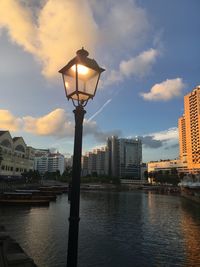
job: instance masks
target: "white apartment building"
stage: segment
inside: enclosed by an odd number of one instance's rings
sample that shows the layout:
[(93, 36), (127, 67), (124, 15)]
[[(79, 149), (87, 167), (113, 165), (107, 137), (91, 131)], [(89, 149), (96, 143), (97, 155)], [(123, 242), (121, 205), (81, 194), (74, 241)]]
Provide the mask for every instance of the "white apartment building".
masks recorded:
[(65, 167), (65, 162), (64, 155), (60, 154), (59, 152), (55, 153), (50, 153), (49, 150), (46, 150), (42, 151), (43, 150), (39, 151), (35, 156), (34, 169), (39, 171), (42, 175), (43, 174), (46, 172), (53, 172), (60, 171), (61, 176), (62, 175), (64, 171)]

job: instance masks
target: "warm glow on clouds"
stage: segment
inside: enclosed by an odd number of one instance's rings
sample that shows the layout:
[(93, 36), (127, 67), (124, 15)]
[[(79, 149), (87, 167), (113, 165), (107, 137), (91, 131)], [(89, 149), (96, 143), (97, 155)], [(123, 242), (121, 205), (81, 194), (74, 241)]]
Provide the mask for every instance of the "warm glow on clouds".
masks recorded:
[[(58, 108), (47, 114), (43, 116), (39, 117), (26, 116), (22, 118), (18, 118), (13, 115), (7, 110), (0, 110), (0, 129), (4, 130), (15, 131), (23, 131), (34, 135), (41, 136), (50, 136), (58, 138), (64, 138), (68, 137), (73, 138), (74, 134), (74, 118), (63, 109)], [(114, 131), (104, 132), (98, 127), (97, 122), (91, 120), (84, 119), (83, 126), (83, 135), (91, 135), (97, 140), (95, 141), (101, 142), (106, 141), (107, 137), (111, 135), (119, 135), (122, 133), (119, 131)]]
[(185, 87), (185, 85), (182, 79), (181, 78), (177, 78), (175, 79), (166, 79), (168, 80), (161, 82), (163, 83), (156, 84), (151, 88), (150, 92), (146, 93), (142, 93), (141, 95), (145, 100), (149, 100), (149, 101), (153, 100), (157, 101), (158, 100), (162, 100), (166, 101), (171, 99), (175, 97), (181, 96), (182, 92)]
[(68, 136), (72, 136), (73, 134), (73, 126), (66, 113), (63, 109), (56, 109), (48, 114), (38, 118), (30, 117), (32, 116), (27, 116), (23, 118), (24, 124), (24, 130), (27, 132), (32, 133), (36, 135), (47, 136), (59, 136), (61, 137), (65, 135)]
[(30, 8), (28, 8), (28, 4), (24, 5), (19, 1), (13, 0), (0, 0), (0, 27), (4, 27), (7, 29), (12, 41), (23, 47), (27, 51), (33, 54), (41, 62), (43, 69), (43, 74), (48, 77), (55, 76), (60, 68), (70, 59), (75, 56), (75, 51), (84, 46), (92, 52), (97, 39), (97, 27), (92, 15), (92, 13), (88, 1), (75, 0), (77, 1), (61, 0), (47, 0), (43, 6), (37, 14), (37, 18), (35, 20)]
[(75, 0), (77, 1), (55, 0), (50, 0), (46, 2), (43, 8), (40, 12), (38, 20), (39, 25), (38, 30), (38, 40), (40, 47), (37, 56), (42, 60), (44, 68), (43, 71), (45, 75), (49, 76), (53, 76), (57, 73), (58, 69), (68, 62), (68, 60), (75, 56), (75, 51), (79, 49), (83, 46), (87, 48), (91, 53), (95, 46), (97, 38), (97, 27), (92, 15), (92, 13), (87, 1)]
[(34, 53), (36, 52), (36, 46), (34, 38), (35, 38), (36, 32), (36, 28), (33, 24), (32, 19), (32, 15), (30, 11), (26, 8), (21, 5), (19, 1), (13, 0), (1, 0), (0, 3), (0, 27), (4, 27), (8, 29), (8, 31), (9, 35), (13, 42), (16, 42), (18, 45), (23, 46), (24, 49), (29, 52)]
[(149, 25), (145, 9), (138, 6), (134, 0), (123, 2), (119, 0), (104, 1), (86, 0), (85, 1), (79, 0), (74, 1), (68, 0), (47, 0), (34, 3), (30, 1), (6, 0), (0, 0), (0, 27), (5, 28), (12, 41), (22, 47), (26, 51), (32, 54), (41, 64), (43, 74), (47, 77), (54, 77), (60, 68), (68, 62), (72, 58), (77, 50), (84, 46), (92, 55), (95, 49), (100, 51), (104, 58), (103, 63), (110, 69), (114, 68), (113, 64), (118, 65), (121, 60), (120, 67), (120, 75), (126, 76), (135, 75), (143, 76), (149, 68), (155, 56), (156, 50), (152, 49), (144, 52), (135, 58), (131, 58), (125, 62), (121, 59), (130, 54), (144, 39), (149, 29)]
[(0, 110), (0, 129), (12, 131), (16, 131), (20, 129), (21, 127), (21, 123), (22, 123), (21, 119), (16, 117), (12, 115), (10, 111), (6, 110)]

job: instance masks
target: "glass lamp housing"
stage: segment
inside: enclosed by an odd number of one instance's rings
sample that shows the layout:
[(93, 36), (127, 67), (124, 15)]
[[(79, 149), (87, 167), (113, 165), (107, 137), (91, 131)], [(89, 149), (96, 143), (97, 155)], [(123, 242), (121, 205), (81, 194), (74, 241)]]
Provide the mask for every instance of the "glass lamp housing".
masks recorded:
[(88, 58), (89, 53), (83, 49), (77, 51), (77, 56), (71, 60), (68, 64), (59, 71), (63, 77), (64, 86), (67, 98), (73, 100), (78, 101), (79, 104), (86, 102), (91, 98), (93, 98), (96, 92), (97, 87), (100, 76), (104, 69), (100, 67), (94, 59)]

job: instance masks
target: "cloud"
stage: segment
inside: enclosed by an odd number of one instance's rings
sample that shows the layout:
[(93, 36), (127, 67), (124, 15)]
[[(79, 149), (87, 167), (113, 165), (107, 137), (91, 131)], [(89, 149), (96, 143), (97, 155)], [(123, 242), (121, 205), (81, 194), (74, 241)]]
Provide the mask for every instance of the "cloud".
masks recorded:
[(113, 135), (118, 136), (122, 135), (122, 134), (121, 130), (106, 131), (108, 132), (103, 131), (100, 129), (95, 121), (91, 121), (84, 119), (84, 123), (83, 132), (84, 135), (92, 135), (98, 143), (99, 142), (106, 142), (106, 141), (108, 137)]
[(38, 118), (36, 118), (29, 116), (23, 117), (24, 125), (24, 129), (25, 131), (36, 135), (45, 136), (53, 136), (60, 137), (69, 136), (73, 136), (74, 131), (73, 128), (74, 128), (73, 124), (70, 120), (68, 114), (62, 109), (56, 109), (48, 114)]
[(110, 59), (114, 60), (119, 59), (119, 53), (116, 53), (116, 51), (122, 51), (127, 54), (127, 50), (132, 51), (144, 40), (149, 29), (150, 28), (145, 9), (137, 5), (136, 1), (123, 1), (117, 0), (103, 1), (91, 0), (90, 3), (94, 14), (97, 19), (99, 28), (99, 41), (103, 51), (110, 62)]
[[(38, 136), (49, 136), (54, 137), (58, 139), (67, 138), (65, 137), (74, 138), (74, 118), (63, 109), (58, 108), (47, 114), (43, 116), (39, 117), (25, 116), (21, 118), (18, 118), (13, 115), (7, 110), (0, 110), (0, 129), (12, 131), (23, 131)], [(102, 131), (99, 127), (95, 121), (84, 119), (83, 126), (83, 135), (85, 136), (90, 135), (94, 137), (97, 142), (101, 142), (106, 141), (107, 137), (111, 135), (121, 135), (121, 131), (117, 130), (106, 132)]]
[(150, 70), (158, 55), (159, 54), (157, 50), (152, 48), (148, 50), (141, 53), (137, 56), (134, 58), (132, 58), (127, 61), (122, 61), (120, 64), (120, 71), (123, 75), (128, 77), (132, 75), (138, 76), (141, 77), (145, 76)]
[(168, 129), (163, 131), (158, 132), (151, 134), (153, 135), (155, 140), (167, 141), (168, 140), (178, 140), (178, 128), (176, 127), (172, 127)]
[(166, 150), (170, 150), (175, 148), (179, 148), (179, 144), (177, 143), (175, 144), (173, 144), (168, 146), (164, 148)]
[[(110, 0), (111, 1), (81, 0), (72, 1), (70, 0), (42, 0), (38, 1), (12, 0), (0, 0), (0, 28), (5, 28), (12, 42), (20, 46), (26, 51), (32, 54), (41, 65), (43, 74), (47, 77), (53, 77), (57, 75), (58, 70), (70, 60), (75, 55), (75, 51), (79, 49), (83, 46), (92, 54), (95, 50), (99, 51), (99, 55), (108, 69), (114, 68), (113, 65), (118, 65), (122, 57), (127, 58), (128, 55), (133, 54), (134, 50), (144, 41), (150, 28), (145, 9), (139, 6), (134, 0), (130, 1)], [(149, 62), (141, 62), (147, 60), (148, 55), (144, 53), (137, 58), (122, 62), (120, 66), (120, 71), (125, 77), (128, 76), (126, 69), (131, 65), (133, 74), (143, 75), (146, 71), (144, 65)], [(153, 53), (153, 50), (147, 53)], [(135, 67), (138, 63), (138, 68)]]
[(181, 78), (177, 78), (175, 79), (168, 79), (162, 82), (163, 83), (156, 84), (151, 88), (150, 92), (146, 93), (141, 93), (141, 95), (145, 100), (152, 101), (160, 101), (158, 100), (166, 101), (179, 96), (183, 93), (182, 92), (186, 85), (185, 84)]
[(36, 45), (34, 39), (36, 35), (36, 27), (33, 26), (32, 15), (30, 11), (24, 6), (23, 8), (19, 1), (11, 0), (1, 0), (0, 5), (0, 27), (4, 27), (9, 30), (8, 31), (10, 37), (12, 41), (23, 47), (25, 50), (31, 53), (35, 53), (36, 51), (35, 47)]
[(10, 111), (6, 110), (0, 110), (0, 129), (12, 131), (18, 131), (21, 127), (22, 120), (21, 119), (14, 116)]
[(148, 135), (141, 136), (137, 137), (142, 140), (143, 145), (147, 148), (159, 148), (163, 146), (166, 146), (165, 149), (172, 148), (174, 148), (178, 146), (178, 129), (177, 127), (173, 127), (166, 130), (158, 132), (148, 134)]
[(118, 71), (112, 70), (107, 76), (107, 80), (105, 83), (109, 85), (110, 84), (122, 81), (126, 78), (132, 76), (139, 77), (141, 78), (148, 74), (151, 70), (152, 66), (155, 62), (157, 58), (159, 55), (159, 51), (155, 49), (151, 48), (151, 49), (144, 51), (137, 56), (129, 59), (130, 60), (125, 61), (121, 61)]
[(74, 56), (75, 51), (79, 49), (83, 46), (87, 47), (92, 52), (97, 40), (97, 26), (93, 18), (92, 12), (87, 1), (75, 0), (77, 1), (61, 0), (51, 0), (45, 1), (43, 5), (36, 14), (33, 14), (30, 6), (19, 1), (13, 0), (0, 0), (0, 27), (6, 28), (11, 39), (11, 40), (24, 48), (24, 50), (34, 55), (39, 61), (42, 64), (43, 74), (48, 77), (55, 76), (60, 68), (70, 59)]
[(163, 143), (161, 140), (155, 140), (153, 136), (138, 136), (138, 137), (142, 142), (142, 143), (145, 147), (152, 148), (157, 148), (162, 147)]

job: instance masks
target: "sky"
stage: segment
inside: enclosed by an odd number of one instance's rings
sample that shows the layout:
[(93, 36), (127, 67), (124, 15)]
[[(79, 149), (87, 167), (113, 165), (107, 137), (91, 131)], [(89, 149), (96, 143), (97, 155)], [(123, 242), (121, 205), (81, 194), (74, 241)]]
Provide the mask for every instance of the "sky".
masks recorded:
[(143, 145), (143, 161), (178, 158), (179, 154), (177, 122), (184, 111), (183, 97), (200, 83), (200, 23), (199, 16), (200, 0), (153, 0), (149, 1), (143, 0), (45, 0), (30, 1), (22, 0), (0, 0), (0, 130), (9, 130), (12, 136), (23, 136), (26, 144), (35, 148), (49, 148), (70, 156), (73, 152), (74, 120), (72, 103), (66, 99), (61, 75), (57, 72), (64, 66), (76, 55), (76, 51), (83, 47), (89, 52), (89, 57), (94, 58), (100, 66), (107, 70), (102, 74), (98, 89), (94, 99), (88, 102), (84, 121), (83, 146), (83, 153), (104, 145), (108, 136), (115, 135), (121, 138), (141, 138)]

